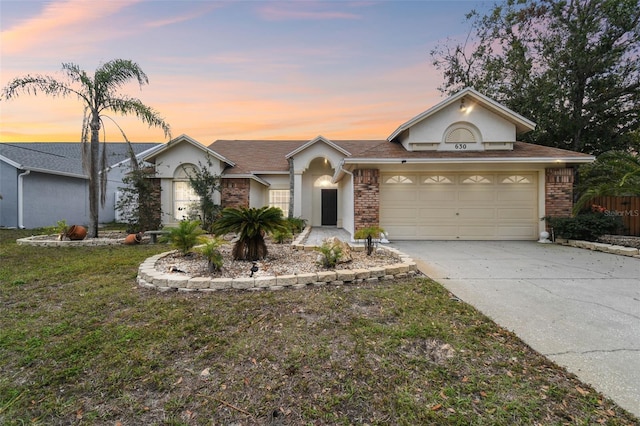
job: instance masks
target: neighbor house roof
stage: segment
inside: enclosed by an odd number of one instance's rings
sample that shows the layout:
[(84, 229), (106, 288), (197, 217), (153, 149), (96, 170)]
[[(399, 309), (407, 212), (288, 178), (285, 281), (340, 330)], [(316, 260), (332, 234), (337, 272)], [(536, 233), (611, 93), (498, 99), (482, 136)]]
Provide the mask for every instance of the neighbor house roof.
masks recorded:
[[(87, 178), (82, 167), (82, 143), (59, 143), (55, 142), (47, 143), (35, 143), (20, 143), (0, 143), (0, 161), (4, 161), (18, 169), (60, 175), (83, 178)], [(129, 159), (129, 149), (126, 143), (107, 143), (106, 147), (107, 157), (107, 168)], [(155, 143), (131, 143), (133, 150), (136, 155), (159, 146)]]
[[(547, 162), (580, 163), (594, 161), (594, 156), (566, 150), (521, 142), (515, 142), (512, 150), (460, 151), (407, 151), (401, 144), (384, 140), (332, 140), (331, 142), (351, 154), (345, 157), (344, 163), (391, 163), (404, 160), (408, 162), (427, 163), (435, 162), (446, 163), (491, 162)], [(208, 147), (234, 162), (235, 166), (225, 170), (224, 175), (245, 175), (259, 172), (260, 174), (289, 172), (287, 155), (298, 150), (310, 142), (306, 140), (218, 140)]]

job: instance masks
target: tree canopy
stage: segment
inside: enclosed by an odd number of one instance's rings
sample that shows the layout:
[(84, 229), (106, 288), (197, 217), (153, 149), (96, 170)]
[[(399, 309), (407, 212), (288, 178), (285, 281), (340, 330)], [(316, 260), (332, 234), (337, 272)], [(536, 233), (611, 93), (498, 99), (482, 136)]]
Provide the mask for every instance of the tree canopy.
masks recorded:
[(598, 155), (609, 150), (627, 150), (634, 142), (640, 124), (640, 2), (636, 0), (510, 0), (497, 4), (486, 16), (473, 11), (466, 15), (472, 29), (464, 42), (448, 41), (431, 51), (432, 63), (443, 73), (444, 81), (439, 90), (449, 94), (471, 86), (537, 123), (537, 129), (524, 136), (525, 141)]

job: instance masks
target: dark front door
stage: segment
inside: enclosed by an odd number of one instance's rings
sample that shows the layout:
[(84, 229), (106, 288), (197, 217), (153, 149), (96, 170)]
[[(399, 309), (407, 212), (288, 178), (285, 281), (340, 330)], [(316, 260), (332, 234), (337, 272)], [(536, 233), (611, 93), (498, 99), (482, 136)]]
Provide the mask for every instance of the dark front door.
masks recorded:
[(321, 189), (321, 222), (322, 226), (337, 226), (337, 189)]

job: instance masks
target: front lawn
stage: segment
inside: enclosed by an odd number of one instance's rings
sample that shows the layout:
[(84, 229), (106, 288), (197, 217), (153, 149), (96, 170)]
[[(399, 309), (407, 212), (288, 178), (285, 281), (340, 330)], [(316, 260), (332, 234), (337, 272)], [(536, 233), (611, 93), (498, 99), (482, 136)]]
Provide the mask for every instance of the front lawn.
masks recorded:
[(163, 245), (57, 248), (17, 246), (15, 240), (30, 232), (0, 230), (0, 424), (97, 425), (327, 424), (542, 425), (637, 424), (638, 420), (533, 350), (469, 306), (456, 301), (442, 286), (426, 278), (342, 287), (331, 286), (269, 292), (163, 293), (138, 288), (135, 279), (138, 265), (147, 257), (168, 249)]

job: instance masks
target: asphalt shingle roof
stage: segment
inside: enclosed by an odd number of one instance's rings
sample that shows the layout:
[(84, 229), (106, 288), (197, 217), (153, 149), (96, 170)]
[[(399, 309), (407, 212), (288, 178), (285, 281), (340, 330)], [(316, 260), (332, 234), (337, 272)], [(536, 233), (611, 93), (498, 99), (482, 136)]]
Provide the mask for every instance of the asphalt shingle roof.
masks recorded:
[[(51, 143), (0, 143), (0, 155), (20, 165), (21, 168), (49, 172), (53, 174), (67, 174), (85, 176), (82, 167), (82, 143)], [(129, 158), (127, 143), (107, 143), (107, 165), (112, 166)], [(154, 143), (132, 143), (133, 150), (137, 154), (159, 145)], [(100, 148), (102, 153), (102, 145)]]
[[(586, 154), (555, 148), (521, 142), (515, 142), (512, 150), (462, 151), (407, 151), (401, 144), (384, 140), (331, 140), (331, 142), (343, 148), (352, 155), (347, 158), (363, 159), (459, 159), (463, 161), (470, 158), (487, 159), (541, 159), (587, 159), (592, 157)], [(235, 167), (225, 170), (225, 175), (246, 174), (254, 172), (288, 172), (289, 166), (285, 156), (310, 141), (307, 140), (217, 140), (208, 147), (237, 164)]]

